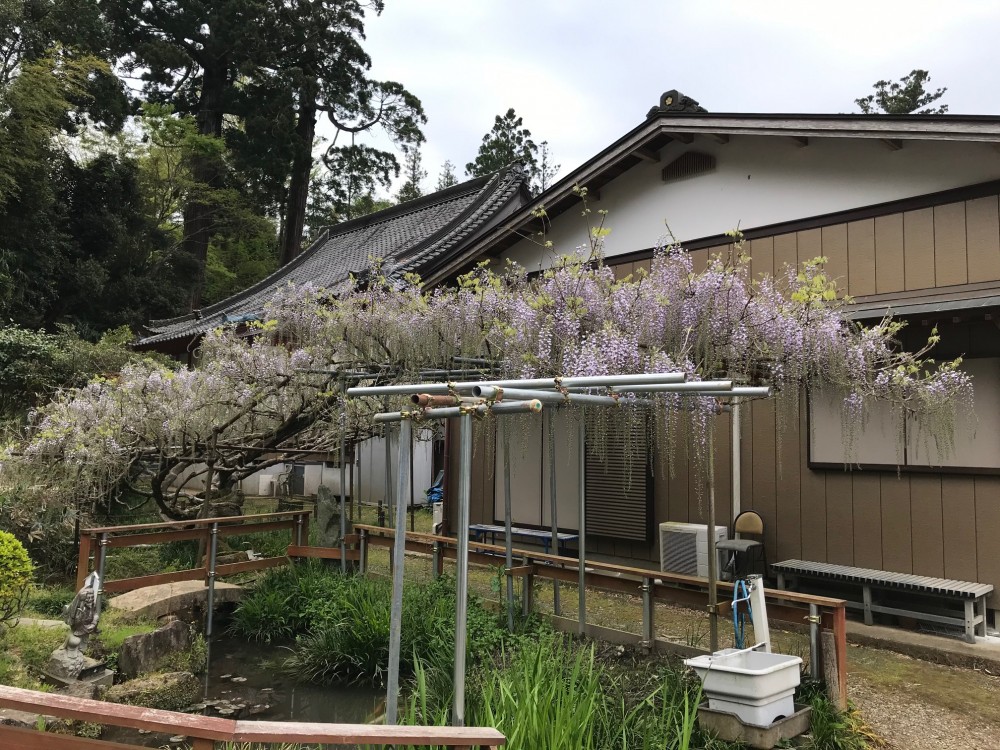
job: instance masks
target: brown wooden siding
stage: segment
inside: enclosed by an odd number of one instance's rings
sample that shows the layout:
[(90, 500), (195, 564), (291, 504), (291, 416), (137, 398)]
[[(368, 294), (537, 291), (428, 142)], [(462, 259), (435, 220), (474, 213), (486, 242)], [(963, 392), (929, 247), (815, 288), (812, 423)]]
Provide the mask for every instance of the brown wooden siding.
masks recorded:
[[(743, 412), (742, 508), (757, 510), (764, 518), (768, 559), (774, 561), (793, 557), (991, 583), (1000, 591), (1000, 554), (995, 553), (995, 541), (1000, 535), (1000, 476), (816, 469), (808, 468), (808, 428), (804, 398), (797, 412), (778, 402), (757, 402)], [(744, 251), (751, 255), (751, 274), (781, 274), (785, 264), (827, 256), (827, 272), (851, 296), (898, 293), (910, 296), (921, 289), (1000, 281), (1000, 196), (987, 197), (747, 241)], [(654, 466), (654, 521), (705, 522), (705, 501), (686, 470), (690, 458), (679, 434), (673, 475), (657, 460)], [(988, 337), (976, 333), (994, 322), (981, 320), (954, 325), (950, 318), (941, 322), (941, 356), (1000, 356)], [(716, 441), (717, 512), (721, 523), (730, 513), (730, 419), (727, 414), (719, 417)], [(481, 465), (473, 474), (473, 522), (493, 519), (493, 479)], [(595, 553), (647, 562), (658, 561), (658, 545), (597, 540)], [(731, 246), (722, 245), (691, 251), (695, 269), (704, 268), (713, 255), (731, 253)], [(650, 265), (648, 260), (623, 264), (614, 272), (619, 279)], [(929, 329), (915, 324), (906, 338), (925, 339)], [(477, 439), (476, 465), (480, 456), (490, 455), (483, 435)], [(457, 481), (457, 461), (451, 460), (450, 478)], [(1000, 609), (1000, 596), (994, 595), (991, 606)]]

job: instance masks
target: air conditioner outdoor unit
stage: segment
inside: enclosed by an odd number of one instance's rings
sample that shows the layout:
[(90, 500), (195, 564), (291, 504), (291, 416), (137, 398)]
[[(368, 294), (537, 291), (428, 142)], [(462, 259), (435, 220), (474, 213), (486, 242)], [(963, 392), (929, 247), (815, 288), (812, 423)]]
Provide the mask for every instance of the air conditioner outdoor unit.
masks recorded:
[[(659, 525), (659, 533), (661, 572), (702, 577), (708, 577), (708, 558), (707, 525), (676, 522), (664, 522)], [(716, 526), (716, 542), (728, 539), (728, 531), (726, 526)]]

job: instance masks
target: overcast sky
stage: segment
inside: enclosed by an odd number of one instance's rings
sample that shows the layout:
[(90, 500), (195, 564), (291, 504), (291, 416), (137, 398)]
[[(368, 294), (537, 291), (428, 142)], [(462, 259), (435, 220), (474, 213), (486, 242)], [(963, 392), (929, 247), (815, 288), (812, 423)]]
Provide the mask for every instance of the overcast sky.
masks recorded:
[(933, 86), (946, 86), (950, 113), (1000, 114), (1000, 43), (1000, 4), (997, 0), (907, 1), (885, 0), (818, 2), (779, 0), (680, 2), (636, 0), (387, 0), (383, 15), (368, 18), (366, 48), (372, 56), (374, 77), (399, 81), (422, 100), (429, 121), (425, 129), (424, 166), (430, 174), (423, 187), (430, 191), (445, 158), (456, 164), (460, 180), (495, 116), (514, 106), (537, 142), (547, 140), (564, 174), (640, 123), (663, 91), (676, 88), (713, 112), (855, 112), (854, 99), (867, 93), (879, 78), (898, 79), (916, 67), (930, 70)]

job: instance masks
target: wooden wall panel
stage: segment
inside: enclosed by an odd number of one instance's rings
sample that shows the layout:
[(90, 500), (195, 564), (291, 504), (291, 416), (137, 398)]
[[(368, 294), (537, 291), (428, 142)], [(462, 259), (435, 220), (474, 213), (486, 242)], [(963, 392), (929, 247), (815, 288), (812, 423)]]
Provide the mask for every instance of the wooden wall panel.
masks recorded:
[(795, 232), (776, 236), (774, 240), (774, 252), (773, 259), (775, 276), (782, 284), (783, 289), (789, 267), (796, 268), (798, 264), (797, 238)]
[(693, 250), (689, 252), (692, 262), (694, 273), (700, 273), (706, 270), (708, 264), (709, 250), (708, 248), (703, 248), (701, 249)]
[(634, 265), (633, 263), (622, 263), (611, 265), (610, 264), (616, 280), (621, 280), (632, 274)]
[(935, 285), (934, 220), (933, 209), (928, 208), (903, 213), (904, 231), (905, 286), (906, 290), (930, 288)]
[(880, 490), (882, 519), (881, 520), (883, 569), (893, 572), (913, 573), (913, 560), (910, 504), (911, 500), (910, 475), (887, 472), (880, 475), (881, 486)]
[(823, 255), (822, 229), (818, 228), (796, 232), (797, 256), (797, 263), (801, 266), (804, 262), (812, 260)]
[(873, 218), (859, 221), (851, 222), (847, 225), (848, 245), (848, 289), (850, 294), (856, 297), (875, 293), (876, 283), (875, 230)]
[(774, 271), (774, 240), (770, 237), (752, 240), (749, 244), (749, 250), (751, 258), (751, 272), (754, 279), (758, 278), (761, 274), (772, 275)]
[(877, 569), (883, 568), (881, 496), (879, 474), (872, 472), (852, 472), (852, 507), (854, 530), (853, 536), (854, 544), (854, 566)]
[(765, 530), (764, 540), (766, 550), (777, 550), (776, 456), (775, 435), (775, 408), (773, 400), (751, 402), (751, 408), (744, 411), (753, 411), (752, 443), (745, 446), (745, 456), (753, 461), (754, 467), (752, 482), (752, 505), (745, 506), (758, 512), (763, 518)]
[(942, 528), (943, 532), (944, 574), (947, 578), (962, 580), (975, 580), (977, 573), (977, 554), (975, 480), (971, 477), (953, 476), (943, 476), (942, 481), (942, 493), (944, 506)]
[(905, 288), (905, 274), (903, 228), (903, 214), (895, 214), (874, 218), (875, 246), (875, 292), (880, 294), (901, 291)]
[(634, 273), (638, 273), (640, 269), (645, 271), (647, 273), (651, 270), (651, 266), (652, 262), (650, 258), (645, 260), (634, 262)]
[(965, 202), (937, 206), (933, 209), (934, 215), (935, 273), (936, 287), (968, 283), (968, 277)]
[(673, 476), (668, 476), (667, 484), (668, 516), (664, 520), (683, 522), (690, 522), (688, 509), (689, 481), (687, 441), (686, 431), (678, 429), (676, 435), (676, 442), (672, 470), (668, 467), (668, 475), (672, 472)]
[(789, 404), (783, 399), (775, 404), (779, 411), (779, 424), (784, 423), (783, 434), (780, 428), (776, 430), (778, 465), (776, 469), (776, 544), (771, 559), (800, 559), (802, 550), (801, 535), (801, 497), (800, 474), (802, 467), (800, 456), (799, 414), (795, 404)]
[(848, 286), (848, 269), (847, 230), (846, 225), (840, 224), (822, 228), (821, 232), (822, 242), (822, 255), (827, 258), (826, 268), (828, 277), (836, 281), (840, 289), (846, 290)]
[(732, 453), (730, 415), (724, 414), (717, 417), (715, 421), (715, 472), (716, 516), (717, 524), (731, 527), (732, 511), (731, 457)]
[(802, 560), (827, 561), (826, 506), (826, 490), (825, 473), (808, 468), (808, 414), (805, 395), (800, 404), (799, 426), (800, 425), (798, 440), (801, 472), (800, 477), (800, 494), (801, 540)]
[(941, 477), (933, 475), (912, 475), (911, 480), (911, 532), (913, 552), (913, 574), (937, 577), (944, 577), (944, 558), (943, 549)]
[(853, 490), (851, 474), (845, 471), (833, 470), (826, 472), (827, 561), (835, 564), (854, 565), (853, 522)]
[(966, 205), (966, 217), (968, 264), (968, 279), (969, 283), (996, 280), (1000, 279), (1000, 212), (998, 204), (998, 196), (989, 196), (968, 201)]
[(977, 476), (973, 479), (974, 485), (976, 516), (977, 564), (977, 581), (993, 583), (995, 588), (990, 600), (990, 607), (1000, 608), (1000, 555), (997, 548), (997, 541), (1000, 537), (1000, 477)]

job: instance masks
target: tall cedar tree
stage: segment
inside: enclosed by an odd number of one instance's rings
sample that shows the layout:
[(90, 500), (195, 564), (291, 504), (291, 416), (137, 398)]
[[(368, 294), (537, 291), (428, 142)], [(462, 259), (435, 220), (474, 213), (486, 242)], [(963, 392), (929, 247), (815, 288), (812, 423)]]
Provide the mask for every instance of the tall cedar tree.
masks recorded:
[(440, 191), (459, 183), (455, 172), (455, 166), (450, 160), (446, 160), (442, 166), (438, 178), (436, 190)]
[(475, 160), (466, 164), (465, 171), (469, 177), (479, 177), (505, 168), (516, 160), (521, 160), (530, 174), (535, 174), (537, 170), (538, 147), (531, 139), (531, 132), (523, 126), (523, 119), (515, 113), (515, 109), (511, 108), (502, 116), (497, 114), (492, 130), (484, 136)]
[[(337, 127), (353, 133), (380, 126), (398, 140), (420, 142), (423, 113), (418, 100), (397, 83), (368, 80), (369, 58), (361, 46), (365, 9), (381, 12), (382, 1), (363, 3), (356, 0), (182, 0), (169, 4), (129, 0), (105, 0), (105, 12), (115, 26), (126, 69), (140, 72), (148, 99), (172, 103), (178, 112), (195, 114), (200, 134), (216, 138), (228, 136), (229, 160), (215, 150), (193, 158), (192, 171), (198, 183), (220, 188), (226, 183), (228, 163), (234, 164), (255, 200), (271, 204), (283, 220), (281, 259), (293, 258), (300, 246), (310, 180), (317, 113), (326, 112)], [(186, 250), (203, 271), (193, 285), (190, 306), (200, 306), (208, 248), (215, 226), (212, 202), (193, 200), (184, 209)], [(225, 116), (235, 116), (239, 122), (229, 130)], [(399, 170), (393, 156), (389, 167)]]
[(881, 80), (873, 85), (875, 92), (854, 101), (865, 115), (880, 114), (944, 114), (948, 112), (948, 105), (929, 106), (940, 99), (946, 92), (948, 88), (939, 88), (934, 91), (927, 91), (924, 85), (930, 81), (929, 71), (916, 69), (896, 82)]
[(419, 198), (424, 194), (420, 184), (428, 176), (428, 172), (422, 168), (422, 155), (418, 147), (408, 151), (404, 160), (403, 173), (405, 177), (405, 181), (398, 191), (396, 198), (399, 203)]

